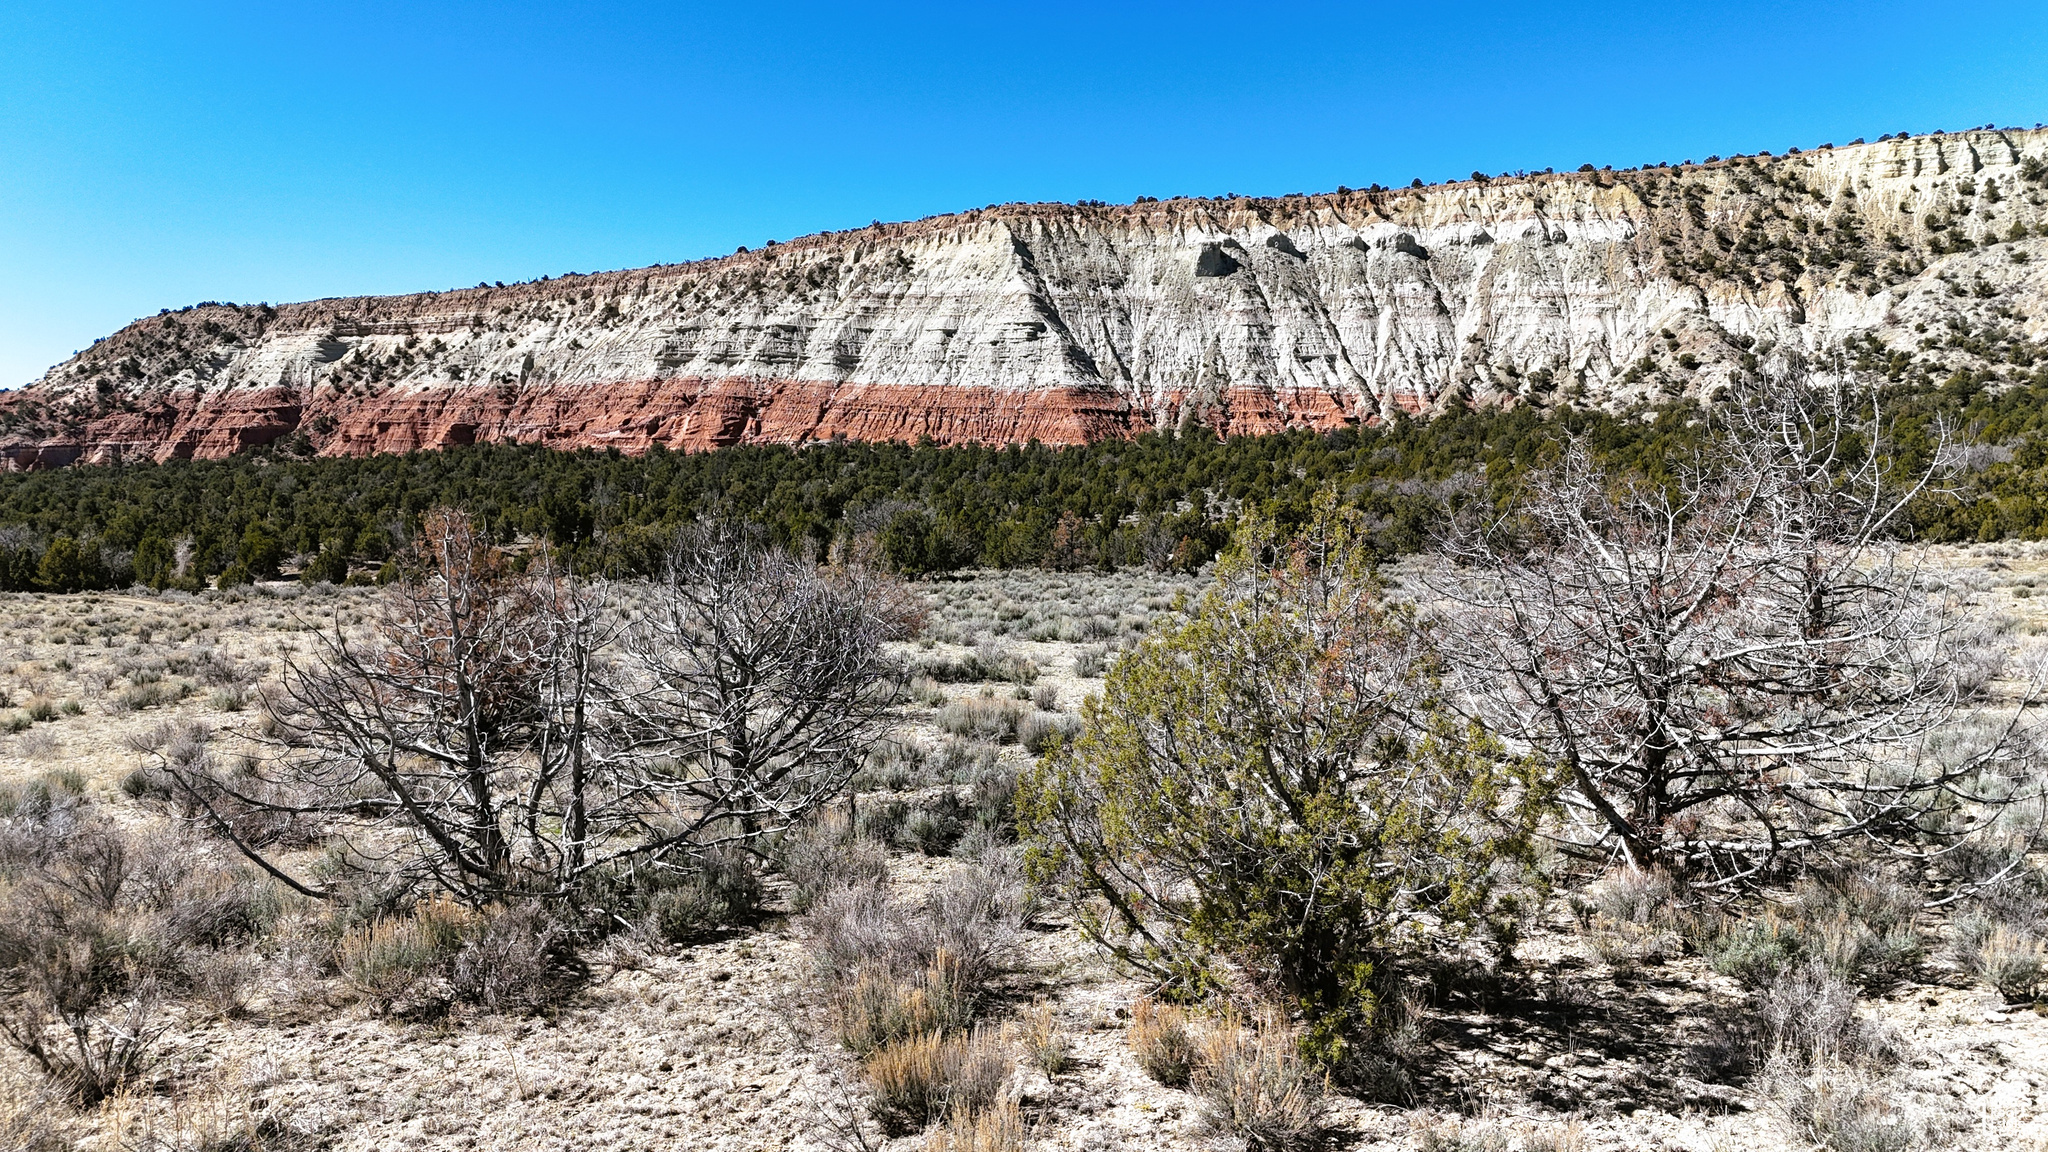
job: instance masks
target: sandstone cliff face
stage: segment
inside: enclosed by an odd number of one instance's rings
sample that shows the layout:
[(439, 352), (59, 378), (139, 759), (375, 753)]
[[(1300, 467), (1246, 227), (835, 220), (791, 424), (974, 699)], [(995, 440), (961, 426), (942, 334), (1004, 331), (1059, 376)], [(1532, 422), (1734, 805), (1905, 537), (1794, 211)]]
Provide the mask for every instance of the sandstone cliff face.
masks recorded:
[(135, 322), (6, 398), (0, 449), (15, 468), (125, 459), (225, 455), (301, 431), (321, 453), (370, 453), (498, 440), (639, 450), (833, 438), (1074, 443), (1198, 419), (1229, 433), (1331, 427), (1459, 403), (1614, 404), (1713, 390), (1752, 371), (1765, 352), (1825, 353), (1865, 334), (1943, 370), (1972, 358), (1925, 336), (1997, 325), (2037, 340), (2048, 317), (2048, 230), (2041, 185), (2048, 132), (1983, 130), (1669, 169), (1507, 177), (1426, 188), (1253, 199), (1184, 199), (1119, 206), (1013, 205), (797, 240), (724, 259), (491, 288), (253, 307), (208, 304)]

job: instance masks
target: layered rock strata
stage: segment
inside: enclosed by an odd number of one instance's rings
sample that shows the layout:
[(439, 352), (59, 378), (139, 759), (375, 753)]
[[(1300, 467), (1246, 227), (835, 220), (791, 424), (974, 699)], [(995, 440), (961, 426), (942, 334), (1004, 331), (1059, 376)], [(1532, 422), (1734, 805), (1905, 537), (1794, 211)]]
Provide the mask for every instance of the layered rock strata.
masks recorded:
[(200, 305), (135, 322), (0, 400), (0, 449), (11, 466), (226, 455), (302, 432), (317, 452), (364, 454), (490, 441), (696, 450), (743, 442), (800, 443), (828, 439), (1078, 443), (1198, 420), (1227, 433), (1335, 427), (1465, 403), (1620, 404), (1714, 390), (1751, 372), (1770, 349), (1822, 354), (1863, 339), (1965, 366), (1975, 353), (1930, 346), (1925, 333), (2000, 327), (2038, 339), (2048, 301), (2048, 221), (2041, 191), (2048, 132), (1983, 130), (1667, 168), (1508, 176), (1416, 189), (1107, 205), (1009, 205), (792, 241), (716, 260), (446, 292), (268, 306)]

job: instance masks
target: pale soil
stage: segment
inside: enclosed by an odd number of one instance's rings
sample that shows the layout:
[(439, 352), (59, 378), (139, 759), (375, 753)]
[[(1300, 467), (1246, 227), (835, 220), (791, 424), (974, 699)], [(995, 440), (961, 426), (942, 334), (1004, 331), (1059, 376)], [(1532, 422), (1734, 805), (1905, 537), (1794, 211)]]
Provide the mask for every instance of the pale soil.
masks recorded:
[[(765, 1149), (829, 1147), (820, 1117), (855, 1106), (852, 1064), (825, 1033), (799, 921), (776, 914), (714, 942), (669, 951), (611, 944), (591, 952), (592, 980), (554, 1015), (536, 1019), (468, 1015), (430, 1024), (377, 1017), (290, 938), (273, 948), (272, 971), (246, 1016), (224, 1020), (187, 1006), (164, 1044), (155, 1087), (63, 1123), (83, 1149), (138, 1148), (149, 1135), (191, 1148), (271, 1114), (339, 1149)], [(1617, 981), (1559, 901), (1530, 930), (1500, 981), (1445, 1000), (1426, 1021), (1412, 1109), (1337, 1100), (1342, 1145), (1375, 1150), (1441, 1146), (1456, 1122), (1469, 1147), (1518, 1147), (1553, 1139), (1559, 1148), (1763, 1150), (1804, 1146), (1754, 1089), (1705, 1085), (1684, 1075), (1685, 1054), (1712, 1015), (1737, 1009), (1740, 989), (1693, 958), (1671, 960)], [(216, 648), (270, 680), (286, 655), (308, 650), (310, 623), (358, 616), (372, 593), (351, 591), (298, 597), (8, 596), (0, 599), (0, 684), (20, 706), (33, 695), (79, 702), (84, 710), (0, 738), (0, 782), (76, 771), (99, 802), (142, 815), (117, 785), (141, 760), (125, 740), (167, 720), (202, 720), (223, 729), (254, 723), (254, 711), (219, 711), (202, 683), (180, 703), (120, 711), (121, 667)], [(1052, 908), (1030, 926), (1002, 1014), (1047, 996), (1075, 1047), (1075, 1066), (1054, 1080), (1023, 1070), (1017, 1083), (1041, 1147), (1071, 1149), (1228, 1147), (1202, 1128), (1197, 1097), (1155, 1084), (1136, 1067), (1122, 1036), (1139, 985), (1116, 975)], [(1899, 1029), (1911, 1049), (1899, 1102), (1970, 1120), (1962, 1148), (2048, 1148), (2048, 1017), (2005, 1009), (1942, 962), (1938, 926), (1930, 926), (1929, 962), (1919, 979), (1865, 1005)], [(932, 634), (1029, 655), (1068, 711), (1101, 682), (1075, 676), (1074, 658), (1089, 646), (1117, 642), (1193, 582), (1035, 575), (990, 576), (937, 588)], [(1941, 568), (1988, 613), (2011, 616), (2016, 637), (2048, 630), (2048, 549), (2005, 546), (1944, 551)], [(962, 862), (899, 853), (894, 884), (914, 896)], [(1081, 641), (1028, 638), (1032, 627), (1055, 630), (1061, 617), (1113, 619), (1114, 634)], [(0, 1057), (0, 1097), (30, 1100), (35, 1080), (11, 1050)], [(914, 710), (908, 737), (937, 742), (930, 708)], [(1031, 599), (1071, 606), (1003, 620), (1004, 604), (1032, 609)], [(967, 646), (936, 642), (907, 654), (963, 654)], [(949, 697), (981, 690), (956, 683)]]

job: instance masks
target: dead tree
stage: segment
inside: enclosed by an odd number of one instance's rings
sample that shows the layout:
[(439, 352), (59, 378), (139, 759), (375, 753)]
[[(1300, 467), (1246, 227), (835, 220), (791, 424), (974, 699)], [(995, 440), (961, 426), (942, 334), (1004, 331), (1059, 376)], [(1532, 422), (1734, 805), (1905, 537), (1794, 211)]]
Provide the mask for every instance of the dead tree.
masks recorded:
[(1636, 867), (1662, 867), (1704, 886), (1749, 885), (1853, 843), (1927, 853), (1968, 829), (1968, 804), (2005, 802), (2031, 788), (2030, 735), (2022, 724), (2038, 692), (2031, 683), (1997, 708), (1983, 696), (2002, 659), (1967, 622), (1957, 601), (1923, 571), (1921, 552), (1897, 538), (1906, 505), (1936, 481), (1945, 464), (1940, 451), (1918, 474), (1896, 482), (1879, 413), (1838, 389), (1786, 385), (1776, 389), (1668, 484), (1608, 475), (1574, 442), (1507, 513), (1451, 533), (1426, 583), (1439, 608), (1442, 642), (1467, 707), (1504, 739), (1548, 758), (1562, 774), (1574, 820), (1569, 842), (1582, 852), (1622, 855)]
[(828, 570), (730, 534), (709, 536), (677, 559), (638, 626), (629, 628), (609, 585), (564, 576), (544, 553), (519, 573), (457, 513), (440, 510), (425, 518), (411, 573), (391, 587), (365, 636), (336, 624), (320, 633), (315, 661), (288, 662), (282, 684), (265, 702), (274, 755), (250, 772), (223, 773), (204, 752), (184, 756), (167, 736), (146, 746), (187, 804), (273, 875), (312, 895), (331, 895), (286, 873), (249, 832), (251, 813), (283, 813), (325, 821), (346, 843), (345, 859), (397, 888), (440, 888), (474, 905), (521, 897), (578, 898), (595, 871), (692, 859), (711, 846), (773, 834), (840, 791), (879, 731), (894, 696), (879, 644), (901, 626), (902, 600), (895, 585), (857, 564)]
[(477, 905), (514, 896), (561, 894), (590, 860), (592, 794), (603, 775), (596, 765), (605, 647), (613, 633), (603, 589), (553, 576), (544, 558), (532, 573), (520, 573), (457, 512), (441, 508), (425, 516), (407, 575), (388, 588), (365, 635), (354, 634), (338, 621), (318, 634), (314, 661), (287, 660), (280, 686), (265, 699), (267, 738), (276, 753), (246, 773), (223, 773), (209, 757), (155, 753), (182, 799), (266, 871), (310, 895), (333, 895), (286, 873), (248, 830), (252, 813), (281, 813), (324, 821), (343, 836), (347, 860), (398, 888), (432, 887)]
[[(352, 637), (339, 623), (319, 634), (317, 661), (307, 666), (288, 660), (280, 689), (265, 703), (286, 754), (277, 763), (313, 806), (399, 835), (352, 837), (357, 854), (478, 903), (533, 886), (531, 846), (519, 842), (540, 814), (530, 811), (536, 778), (529, 765), (547, 730), (544, 692), (553, 637), (537, 590), (457, 512), (439, 510), (428, 515), (418, 536), (415, 572), (389, 587), (367, 637)], [(264, 803), (244, 790), (238, 798)]]
[(646, 614), (624, 641), (633, 689), (620, 701), (634, 755), (659, 757), (659, 767), (641, 773), (640, 786), (665, 797), (679, 834), (692, 844), (749, 843), (787, 827), (843, 790), (892, 713), (895, 684), (881, 645), (901, 628), (902, 602), (891, 581), (857, 563), (826, 569), (743, 534), (728, 531), (694, 534), (677, 547)]

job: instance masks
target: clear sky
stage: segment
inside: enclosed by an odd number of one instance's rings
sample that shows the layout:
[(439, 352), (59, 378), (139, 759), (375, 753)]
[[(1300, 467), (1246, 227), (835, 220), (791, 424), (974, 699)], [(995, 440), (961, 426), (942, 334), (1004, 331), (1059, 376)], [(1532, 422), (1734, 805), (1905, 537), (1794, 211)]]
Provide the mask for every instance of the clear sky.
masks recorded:
[(1690, 3), (1281, 3), (698, 4), (270, 2), (0, 3), (0, 386), (15, 386), (133, 318), (201, 300), (272, 301), (431, 289), (690, 259), (802, 234), (1007, 201), (1309, 191), (1591, 162), (1621, 166), (1922, 131), (2048, 120), (2048, 3), (2032, 2)]

